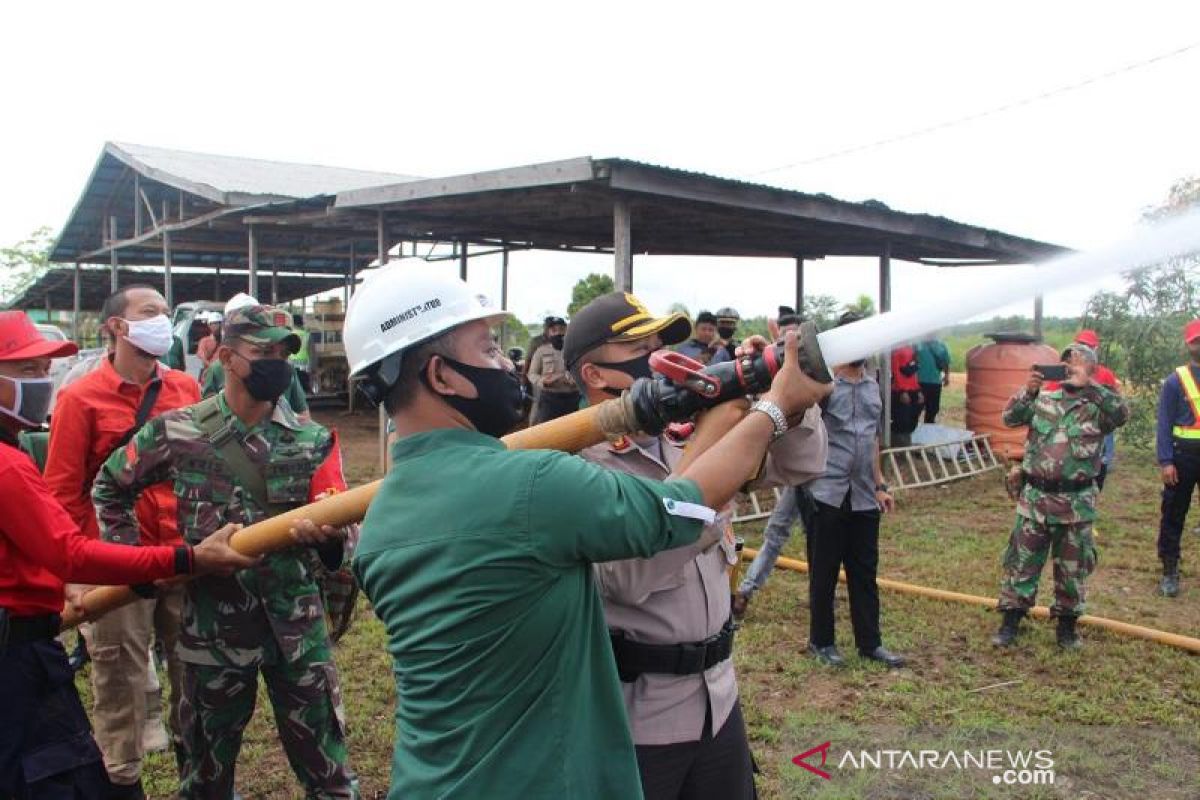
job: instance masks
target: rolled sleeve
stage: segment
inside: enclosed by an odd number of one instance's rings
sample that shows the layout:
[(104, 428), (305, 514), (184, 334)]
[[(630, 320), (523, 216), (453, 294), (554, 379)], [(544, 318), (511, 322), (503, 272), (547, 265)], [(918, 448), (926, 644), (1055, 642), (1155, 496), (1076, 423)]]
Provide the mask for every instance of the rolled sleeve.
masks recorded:
[(541, 558), (554, 563), (600, 562), (651, 556), (658, 552), (695, 542), (714, 513), (703, 505), (703, 496), (698, 486), (690, 480), (674, 479), (663, 482), (604, 469), (578, 458), (559, 453), (548, 453), (532, 470), (528, 529), (534, 538)]

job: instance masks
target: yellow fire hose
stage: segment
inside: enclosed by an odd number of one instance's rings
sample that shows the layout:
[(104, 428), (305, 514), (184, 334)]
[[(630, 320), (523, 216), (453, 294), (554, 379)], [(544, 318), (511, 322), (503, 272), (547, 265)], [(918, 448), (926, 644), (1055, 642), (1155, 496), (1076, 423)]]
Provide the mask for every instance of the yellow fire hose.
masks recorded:
[[(607, 435), (618, 435), (636, 432), (637, 426), (628, 394), (509, 435), (501, 439), (509, 449), (551, 449), (574, 453), (605, 440)], [(338, 527), (361, 521), (382, 482), (378, 480), (248, 526), (236, 532), (230, 539), (231, 547), (244, 555), (257, 556), (294, 546), (289, 530), (293, 522), (308, 519), (319, 525)], [(107, 586), (89, 590), (83, 598), (84, 613), (78, 614), (73, 607), (63, 608), (61, 630), (69, 629), (136, 600), (138, 596), (128, 587)]]
[[(1083, 615), (1078, 618), (1078, 624), (1099, 628), (1132, 637), (1176, 647), (1200, 655), (1200, 639), (1091, 615)], [(963, 603), (994, 609), (997, 605), (996, 599), (933, 588), (878, 577), (877, 586), (906, 594), (934, 599)], [(781, 556), (776, 563), (777, 567), (806, 574), (810, 569), (806, 562)], [(1050, 618), (1050, 610), (1044, 606), (1037, 606), (1030, 610), (1030, 615), (1040, 619)], [(755, 549), (747, 548), (742, 551), (742, 559), (752, 559), (758, 554)], [(839, 581), (845, 582), (846, 578), (844, 572), (839, 575)]]

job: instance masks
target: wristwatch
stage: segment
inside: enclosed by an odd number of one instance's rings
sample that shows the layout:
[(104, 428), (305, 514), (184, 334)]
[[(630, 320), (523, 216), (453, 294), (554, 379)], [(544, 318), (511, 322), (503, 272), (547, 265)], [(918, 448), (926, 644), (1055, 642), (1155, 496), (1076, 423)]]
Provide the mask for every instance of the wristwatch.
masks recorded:
[(771, 439), (772, 443), (785, 434), (789, 428), (786, 417), (780, 408), (774, 403), (768, 400), (764, 400), (760, 399), (750, 406), (750, 411), (757, 411), (766, 414), (772, 421), (774, 428)]
[(881, 482), (876, 484), (875, 491), (878, 492), (889, 493), (890, 489), (889, 485)]

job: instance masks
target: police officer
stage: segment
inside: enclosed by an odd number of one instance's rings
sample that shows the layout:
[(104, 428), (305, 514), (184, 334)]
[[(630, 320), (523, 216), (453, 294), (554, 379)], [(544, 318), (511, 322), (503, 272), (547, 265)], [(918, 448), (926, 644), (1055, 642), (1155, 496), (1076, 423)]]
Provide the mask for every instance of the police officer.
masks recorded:
[[(734, 800), (754, 797), (753, 763), (740, 706), (732, 658), (733, 635), (728, 572), (738, 559), (732, 535), (732, 507), (725, 506), (694, 543), (653, 555), (603, 563), (595, 569), (633, 738), (644, 794), (647, 800), (706, 799)], [(596, 299), (575, 314), (567, 331), (564, 353), (577, 384), (585, 389), (589, 404), (597, 404), (649, 374), (651, 353), (686, 338), (690, 325), (682, 313), (656, 318), (633, 295), (616, 291)], [(754, 482), (754, 488), (805, 482), (824, 472), (825, 440), (818, 407), (811, 408), (802, 421), (771, 446), (762, 476)], [(583, 450), (581, 457), (607, 469), (660, 480), (679, 474), (684, 461), (683, 443), (666, 436), (627, 436)], [(725, 409), (724, 420), (712, 421), (711, 435), (719, 435), (741, 418), (744, 407)], [(767, 343), (760, 336), (742, 343), (739, 354), (752, 354)], [(694, 436), (692, 446), (704, 443)]]
[(1025, 387), (1009, 400), (1002, 417), (1008, 427), (1028, 426), (1029, 430), (1021, 469), (1023, 484), (1019, 495), (1016, 520), (1004, 558), (1004, 575), (998, 605), (1004, 620), (992, 642), (997, 646), (1010, 646), (1018, 633), (1020, 621), (1035, 603), (1040, 574), (1048, 555), (1053, 553), (1055, 597), (1050, 614), (1057, 618), (1057, 643), (1064, 648), (1077, 648), (1076, 621), (1084, 605), (1086, 580), (1097, 562), (1091, 526), (1096, 516), (1097, 490), (1095, 480), (1100, 471), (1104, 437), (1127, 422), (1130, 410), (1120, 395), (1094, 380), (1097, 357), (1094, 349), (1075, 342), (1062, 353), (1069, 377), (1054, 391), (1042, 391), (1043, 377), (1035, 368)]
[(701, 310), (696, 318), (692, 337), (678, 347), (676, 351), (705, 365), (731, 360), (717, 333), (717, 318), (712, 312)]
[(351, 299), (344, 336), (352, 375), (360, 375), (391, 416), (397, 431), (392, 468), (369, 508), (353, 566), (387, 632), (397, 686), (396, 732), (390, 798), (455, 796), (501, 798), (636, 798), (642, 794), (637, 766), (592, 563), (639, 557), (693, 543), (763, 458), (769, 442), (827, 391), (798, 371), (795, 337), (789, 339), (787, 362), (759, 407), (708, 448), (697, 447), (690, 465), (665, 483), (610, 470), (553, 450), (509, 450), (496, 438), (511, 429), (521, 408), (520, 382), (489, 330), (507, 317), (464, 282), (439, 272), (387, 267)]
[[(178, 650), (184, 666), (182, 721), (188, 767), (180, 792), (183, 797), (230, 797), (243, 731), (253, 712), (259, 673), (265, 678), (284, 751), (308, 797), (351, 797), (357, 793), (348, 763), (339, 687), (321, 600), (314, 577), (319, 568), (309, 548), (295, 548), (266, 556), (261, 565), (226, 578), (207, 578), (187, 584)], [(224, 389), (216, 397), (154, 419), (104, 465), (92, 489), (103, 537), (124, 544), (137, 543), (138, 529), (132, 510), (136, 497), (148, 487), (168, 479), (175, 484), (180, 532), (188, 543), (201, 542), (224, 522), (252, 523), (311, 501), (330, 490), (345, 489), (336, 442), (329, 431), (316, 423), (300, 421), (281, 395), (296, 376), (286, 357), (300, 345), (285, 310), (255, 305), (236, 308), (225, 316), (222, 341), (217, 357), (227, 377)], [(343, 531), (326, 528), (304, 532), (303, 539), (318, 545), (321, 559), (330, 570), (341, 564)]]
[(0, 696), (3, 722), (0, 726), (0, 798), (138, 798), (140, 787), (111, 788), (72, 678), (65, 651), (56, 639), (64, 597), (64, 581), (100, 584), (141, 584), (182, 574), (228, 571), (256, 563), (228, 547), (229, 537), (237, 528), (227, 525), (199, 546), (127, 548), (83, 537), (67, 512), (58, 504), (30, 459), (16, 448), (16, 435), (23, 430), (36, 429), (44, 422), (53, 388), (48, 373), (51, 358), (69, 356), (78, 350), (73, 343), (44, 340), (23, 312), (0, 312), (0, 565)]
[(736, 349), (739, 343), (735, 338), (740, 320), (740, 316), (736, 310), (731, 307), (722, 307), (715, 312), (717, 334), (721, 342), (720, 347), (724, 350), (728, 360), (734, 360), (736, 356)]
[(1159, 590), (1165, 597), (1176, 597), (1179, 591), (1179, 566), (1182, 534), (1192, 495), (1200, 481), (1200, 320), (1192, 320), (1185, 328), (1184, 337), (1190, 358), (1189, 363), (1176, 369), (1163, 383), (1158, 408), (1156, 446), (1163, 484), (1160, 526), (1157, 547), (1163, 570)]
[(528, 377), (535, 393), (535, 402), (531, 423), (538, 424), (578, 410), (580, 393), (565, 366), (563, 354), (564, 338), (567, 326), (564, 319), (557, 317), (547, 318), (547, 340), (535, 350), (530, 358), (531, 365), (528, 371)]

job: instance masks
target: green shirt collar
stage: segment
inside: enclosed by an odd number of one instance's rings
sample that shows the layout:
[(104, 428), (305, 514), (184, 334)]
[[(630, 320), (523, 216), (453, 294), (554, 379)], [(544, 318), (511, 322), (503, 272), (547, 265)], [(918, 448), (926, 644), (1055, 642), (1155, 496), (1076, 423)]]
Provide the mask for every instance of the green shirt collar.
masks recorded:
[[(293, 431), (299, 431), (304, 427), (298, 419), (295, 414), (285, 402), (277, 402), (268, 420)], [(229, 421), (232, 428), (235, 432), (243, 436), (265, 425), (265, 421), (250, 429), (242, 420), (233, 413), (227, 402), (224, 389), (218, 393), (218, 407), (225, 418)]]
[(502, 450), (507, 448), (500, 440), (477, 431), (458, 428), (438, 428), (406, 436), (397, 440), (392, 447), (392, 456), (394, 461), (415, 457), (448, 446), (474, 446)]

